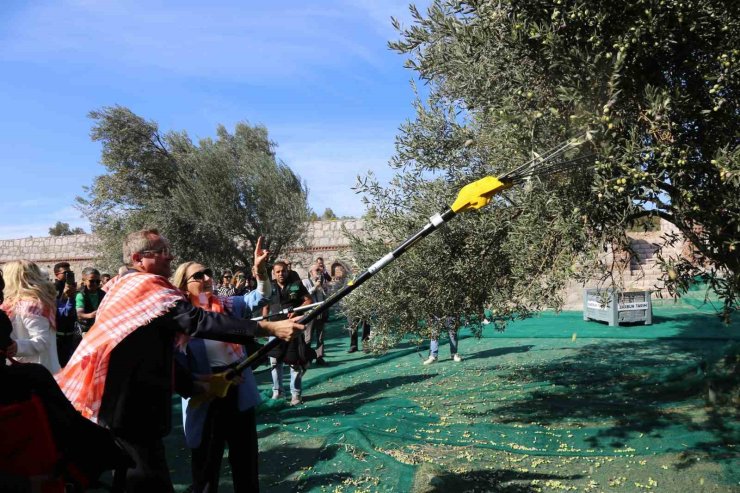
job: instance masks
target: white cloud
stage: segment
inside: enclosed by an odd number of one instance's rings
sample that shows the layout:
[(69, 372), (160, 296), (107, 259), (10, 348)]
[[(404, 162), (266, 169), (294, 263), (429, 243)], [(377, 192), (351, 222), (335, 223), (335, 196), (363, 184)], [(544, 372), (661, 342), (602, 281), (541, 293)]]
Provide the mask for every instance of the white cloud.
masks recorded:
[(0, 240), (24, 238), (31, 236), (37, 237), (48, 236), (49, 225), (33, 224), (14, 225), (2, 224), (0, 227)]
[(70, 223), (70, 226), (75, 227), (82, 223), (86, 223), (86, 220), (82, 216), (81, 212), (76, 208), (72, 206), (67, 206), (54, 210), (47, 213), (46, 217), (55, 222), (58, 221)]
[[(359, 62), (382, 70), (378, 46), (384, 44), (391, 31), (377, 31), (381, 17), (388, 26), (391, 13), (386, 13), (383, 6), (373, 6), (368, 2), (328, 2), (319, 7), (307, 7), (305, 3), (255, 5), (244, 2), (204, 2), (182, 3), (68, 1), (32, 5), (0, 30), (0, 41), (4, 44), (0, 59), (34, 61), (77, 60), (118, 67), (154, 67), (174, 74), (203, 77), (237, 78), (258, 77), (263, 81), (299, 75), (318, 76), (326, 67), (347, 66)], [(391, 2), (387, 7), (398, 11), (400, 2)]]
[[(226, 122), (245, 113), (257, 121), (265, 121), (273, 138), (279, 143), (278, 155), (306, 180), (310, 188), (310, 205), (319, 213), (329, 206), (339, 215), (362, 215), (362, 200), (351, 190), (357, 175), (372, 170), (383, 180), (391, 174), (387, 162), (393, 153), (393, 140), (400, 122), (385, 114), (386, 121), (369, 122), (361, 118), (314, 115), (320, 122), (307, 122), (303, 114), (290, 115), (294, 129), (271, 120), (269, 112), (256, 117), (240, 106), (230, 93), (238, 83), (261, 84), (277, 92), (314, 90), (334, 96), (349, 114), (355, 106), (369, 115), (361, 88), (376, 89), (371, 85), (400, 66), (400, 59), (388, 64), (386, 41), (398, 38), (389, 21), (392, 15), (409, 26), (408, 0), (330, 0), (314, 3), (291, 0), (276, 3), (221, 0), (202, 2), (195, 0), (68, 0), (53, 2), (31, 2), (0, 20), (0, 61), (21, 61), (46, 68), (94, 66), (94, 75), (120, 75), (123, 80), (157, 78), (149, 84), (154, 92), (162, 90), (162, 84), (187, 85), (180, 76), (219, 79), (200, 86), (209, 88), (181, 105), (179, 101), (172, 105), (199, 116), (195, 122)], [(3, 214), (0, 237), (44, 235), (57, 220), (90, 229), (73, 206), (47, 211), (61, 203), (26, 197)], [(182, 116), (169, 108), (160, 115), (149, 115), (148, 108), (140, 114), (163, 121)], [(221, 80), (230, 84), (221, 96)], [(333, 127), (321, 123), (331, 117)], [(332, 77), (341, 73), (340, 82)]]
[(372, 122), (363, 127), (351, 126), (342, 128), (330, 126), (298, 127), (276, 127), (270, 133), (280, 144), (277, 150), (278, 156), (306, 181), (309, 187), (309, 205), (320, 215), (326, 208), (330, 208), (338, 215), (361, 216), (364, 212), (364, 206), (359, 195), (352, 190), (358, 175), (363, 176), (371, 169), (383, 183), (391, 177), (392, 171), (387, 164), (394, 152), (394, 137), (395, 127), (380, 122), (373, 124)]
[[(59, 206), (60, 201), (54, 197), (46, 196), (30, 198), (12, 201), (10, 200), (0, 201), (0, 209), (4, 222), (15, 216), (27, 213), (41, 214), (45, 214), (44, 210), (48, 210), (53, 207), (55, 208)], [(65, 213), (68, 214), (72, 212), (72, 207), (65, 207)]]

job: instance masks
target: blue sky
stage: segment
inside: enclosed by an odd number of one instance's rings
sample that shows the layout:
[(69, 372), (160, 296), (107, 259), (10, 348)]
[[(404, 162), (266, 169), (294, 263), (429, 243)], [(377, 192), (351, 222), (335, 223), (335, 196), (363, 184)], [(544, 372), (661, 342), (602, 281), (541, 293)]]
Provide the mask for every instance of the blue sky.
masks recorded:
[(98, 0), (35, 1), (3, 0), (0, 12), (0, 138), (3, 185), (0, 197), (0, 239), (45, 235), (57, 219), (88, 230), (89, 226), (74, 207), (74, 198), (105, 169), (99, 165), (100, 145), (90, 141), (88, 111), (116, 104), (129, 107), (139, 115), (158, 122), (161, 130), (186, 130), (193, 139), (213, 136), (219, 122), (231, 130), (238, 120), (265, 125), (278, 145), (277, 154), (306, 181), (310, 190), (309, 203), (319, 214), (329, 206), (339, 215), (362, 215), (363, 205), (351, 189), (357, 175), (372, 170), (383, 179), (391, 175), (386, 161), (392, 156), (398, 127), (413, 114), (412, 72), (403, 68), (404, 57), (388, 50), (386, 42), (399, 38), (389, 22), (392, 15), (409, 25), (408, 0), (349, 0), (260, 2), (245, 0), (178, 1)]

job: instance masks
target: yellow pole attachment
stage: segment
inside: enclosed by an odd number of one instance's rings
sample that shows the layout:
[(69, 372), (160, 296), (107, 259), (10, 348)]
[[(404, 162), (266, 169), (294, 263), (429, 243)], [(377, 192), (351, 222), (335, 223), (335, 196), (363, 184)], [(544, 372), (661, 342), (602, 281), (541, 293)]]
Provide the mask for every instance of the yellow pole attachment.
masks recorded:
[(229, 389), (233, 382), (228, 376), (229, 370), (216, 374), (212, 374), (208, 380), (208, 391), (194, 396), (190, 399), (190, 405), (196, 408), (205, 403), (217, 398), (221, 398), (226, 397)]
[(512, 187), (514, 183), (505, 183), (491, 176), (488, 176), (463, 187), (460, 191), (457, 198), (450, 208), (456, 213), (463, 212), (469, 210), (479, 209), (487, 205), (490, 201), (493, 195)]

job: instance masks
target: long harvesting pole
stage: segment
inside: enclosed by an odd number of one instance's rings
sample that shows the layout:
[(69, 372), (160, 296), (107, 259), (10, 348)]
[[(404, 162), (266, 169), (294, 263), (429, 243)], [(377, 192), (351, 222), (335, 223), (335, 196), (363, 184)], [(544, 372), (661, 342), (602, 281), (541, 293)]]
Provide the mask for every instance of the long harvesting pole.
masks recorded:
[[(442, 212), (432, 216), (420, 230), (409, 237), (392, 251), (381, 258), (343, 287), (296, 321), (299, 325), (310, 322), (326, 311), (363, 284), (386, 266), (402, 255), (420, 240), (427, 236), (461, 212), (480, 209), (488, 204), (493, 196), (501, 192), (538, 175), (538, 170), (542, 170), (543, 176), (570, 169), (577, 165), (581, 165), (588, 156), (569, 160), (563, 159), (564, 153), (591, 138), (587, 133), (585, 139), (572, 139), (560, 144), (542, 156), (537, 156), (523, 165), (497, 178), (490, 176), (478, 180), (463, 187), (452, 205)], [(269, 352), (282, 341), (275, 337), (233, 368), (211, 377), (209, 394), (214, 397), (225, 397), (232, 380), (248, 367), (255, 367), (268, 356)]]

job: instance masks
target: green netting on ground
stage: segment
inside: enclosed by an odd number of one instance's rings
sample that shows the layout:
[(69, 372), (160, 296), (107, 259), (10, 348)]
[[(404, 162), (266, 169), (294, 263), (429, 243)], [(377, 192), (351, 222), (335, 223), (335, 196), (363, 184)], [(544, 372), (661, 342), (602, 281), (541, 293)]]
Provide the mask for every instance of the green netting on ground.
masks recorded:
[(703, 313), (712, 314), (718, 313), (723, 308), (723, 303), (713, 291), (709, 288), (707, 284), (698, 281), (692, 284), (686, 292), (676, 299), (670, 297), (653, 299), (653, 305), (659, 307), (680, 307), (693, 308)]
[[(740, 323), (724, 326), (715, 314), (685, 303), (655, 307), (653, 326), (638, 325), (610, 327), (603, 323), (584, 321), (580, 312), (548, 313), (512, 324), (501, 334), (489, 326), (479, 340), (463, 329), (460, 342), (461, 363), (451, 362), (444, 338), (437, 364), (422, 366), (427, 348), (408, 343), (384, 355), (347, 354), (348, 336), (339, 318), (328, 325), (328, 367), (311, 368), (303, 379), (305, 404), (291, 408), (283, 401), (266, 400), (259, 413), (262, 484), (265, 491), (561, 491), (738, 491), (738, 412), (728, 396), (718, 393), (719, 404), (708, 408), (705, 401), (711, 376), (704, 372), (740, 343)], [(174, 477), (181, 491), (189, 482), (187, 455), (178, 428), (168, 440)], [(270, 377), (266, 369), (257, 373), (263, 396), (269, 397)], [(228, 467), (223, 475), (224, 491), (230, 491)]]

